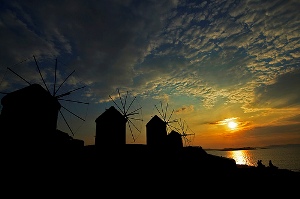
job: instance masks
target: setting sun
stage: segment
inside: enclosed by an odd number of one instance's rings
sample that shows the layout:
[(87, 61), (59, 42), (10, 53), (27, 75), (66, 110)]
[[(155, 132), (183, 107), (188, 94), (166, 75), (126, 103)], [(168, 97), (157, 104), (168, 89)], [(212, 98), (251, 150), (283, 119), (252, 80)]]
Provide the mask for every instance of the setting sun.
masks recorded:
[(237, 122), (237, 119), (239, 118), (235, 117), (230, 117), (232, 118), (227, 118), (223, 120), (216, 122), (217, 125), (222, 125), (226, 126), (231, 130), (236, 130), (238, 127), (239, 122)]
[(233, 121), (229, 121), (231, 122), (227, 122), (229, 123), (227, 124), (230, 129), (232, 130), (236, 129), (237, 125), (237, 123)]

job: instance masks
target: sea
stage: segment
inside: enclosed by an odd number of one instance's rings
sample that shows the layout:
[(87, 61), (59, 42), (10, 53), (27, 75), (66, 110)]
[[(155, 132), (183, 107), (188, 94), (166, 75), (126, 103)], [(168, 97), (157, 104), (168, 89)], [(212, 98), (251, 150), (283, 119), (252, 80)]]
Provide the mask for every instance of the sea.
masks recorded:
[(257, 166), (258, 160), (262, 160), (262, 164), (269, 167), (269, 161), (271, 160), (273, 165), (278, 167), (280, 169), (286, 169), (297, 172), (300, 172), (300, 144), (293, 144), (291, 145), (276, 145), (264, 147), (257, 147), (245, 150), (243, 148), (240, 150), (231, 150), (209, 149), (204, 150), (209, 154), (230, 158), (235, 160), (236, 164), (240, 165)]

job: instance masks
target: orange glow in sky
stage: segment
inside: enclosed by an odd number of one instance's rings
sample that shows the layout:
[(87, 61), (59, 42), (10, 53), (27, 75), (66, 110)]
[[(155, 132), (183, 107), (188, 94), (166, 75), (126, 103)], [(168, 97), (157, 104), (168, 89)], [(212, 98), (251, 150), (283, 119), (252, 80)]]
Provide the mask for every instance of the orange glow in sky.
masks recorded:
[[(255, 147), (284, 144), (300, 144), (300, 52), (300, 38), (299, 13), (300, 1), (294, 0), (259, 1), (255, 0), (242, 1), (238, 0), (226, 1), (171, 0), (155, 1), (155, 6), (149, 6), (148, 1), (92, 1), (88, 3), (78, 0), (73, 0), (72, 9), (56, 9), (57, 1), (46, 0), (37, 5), (34, 1), (2, 1), (0, 8), (0, 38), (1, 48), (0, 71), (0, 100), (8, 93), (29, 85), (15, 74), (15, 72), (30, 83), (44, 84), (37, 70), (37, 64), (51, 93), (55, 85), (64, 82), (56, 96), (60, 96), (60, 103), (72, 112), (63, 109), (68, 125), (62, 116), (58, 116), (57, 128), (88, 145), (95, 145), (96, 119), (110, 107), (120, 98), (116, 90), (120, 91), (123, 101), (120, 105), (121, 111), (129, 114), (137, 125), (127, 132), (125, 141), (129, 144), (147, 144), (146, 135), (146, 125), (155, 114), (163, 117), (172, 115), (171, 120), (185, 121), (191, 132), (184, 132), (194, 137), (190, 145), (206, 148)], [(125, 101), (133, 110), (138, 109), (142, 116), (121, 108)], [(61, 1), (59, 7), (64, 8), (70, 6), (68, 1)], [(130, 105), (131, 99), (125, 97), (127, 92), (137, 99)], [(60, 95), (81, 87), (86, 86), (69, 95)], [(169, 121), (170, 126), (178, 124)], [(37, 62), (32, 58), (36, 56)], [(184, 130), (177, 127), (180, 132)]]

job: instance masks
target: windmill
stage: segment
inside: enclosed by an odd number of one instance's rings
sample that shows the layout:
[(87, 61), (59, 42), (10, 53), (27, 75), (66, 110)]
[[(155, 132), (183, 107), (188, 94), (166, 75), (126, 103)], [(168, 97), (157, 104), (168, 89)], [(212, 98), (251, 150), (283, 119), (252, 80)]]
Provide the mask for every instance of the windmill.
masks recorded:
[(173, 109), (170, 114), (168, 108), (168, 102), (164, 108), (162, 102), (160, 102), (160, 107), (157, 107), (157, 105), (154, 105), (159, 114), (161, 119), (162, 119), (166, 126), (166, 131), (168, 135), (172, 130), (177, 131), (178, 131), (178, 127), (177, 127), (172, 123), (176, 123), (179, 121), (176, 119), (172, 119), (173, 113), (174, 113), (174, 109)]
[(179, 132), (183, 138), (184, 142), (184, 146), (190, 146), (192, 142), (192, 141), (194, 138), (195, 134), (189, 127), (186, 122), (187, 121), (185, 121), (180, 118), (178, 121), (178, 125), (179, 125), (180, 132)]
[[(85, 102), (74, 100), (66, 97), (81, 89), (85, 88), (85, 86), (77, 87), (78, 88), (70, 87), (68, 90), (61, 92), (67, 88), (63, 88), (67, 81), (75, 71), (74, 69), (65, 79), (58, 81), (58, 75), (57, 70), (58, 62), (56, 58), (55, 63), (55, 68), (53, 72), (53, 76), (49, 75), (50, 73), (44, 72), (44, 76), (38, 63), (34, 55), (33, 58), (38, 74), (36, 74), (36, 71), (32, 72), (32, 66), (27, 65), (23, 65), (19, 69), (25, 74), (29, 76), (30, 80), (27, 80), (20, 75), (11, 68), (31, 60), (31, 57), (11, 67), (7, 67), (7, 71), (8, 70), (18, 77), (18, 79), (16, 79), (12, 82), (6, 84), (14, 86), (9, 89), (19, 87), (25, 83), (28, 85), (22, 89), (33, 88), (32, 92), (36, 91), (36, 89), (42, 89), (42, 93), (46, 96), (44, 99), (48, 99), (53, 102), (59, 104), (56, 111), (58, 111), (60, 115), (59, 116), (54, 114), (49, 116), (41, 112), (42, 115), (40, 117), (50, 118), (51, 120), (55, 120), (55, 129), (57, 129), (57, 123), (59, 118), (63, 120), (69, 131), (74, 137), (74, 132), (67, 120), (65, 113), (80, 120), (84, 122), (85, 119), (72, 111), (67, 107), (68, 104), (73, 103), (81, 104), (85, 106), (89, 104)], [(7, 94), (2, 99), (11, 94), (23, 90), (21, 89), (13, 92), (1, 92), (1, 94)], [(52, 86), (54, 87), (50, 89), (50, 83), (46, 84), (46, 79), (48, 82), (53, 81)], [(38, 99), (40, 93), (33, 93), (32, 100), (35, 95)], [(40, 106), (45, 106), (42, 101), (37, 103)], [(54, 80), (50, 80), (49, 76), (54, 77)], [(39, 109), (41, 107), (35, 107), (35, 109)], [(12, 80), (15, 78), (11, 78)], [(20, 82), (22, 79), (22, 83)]]
[(117, 87), (117, 90), (116, 88), (117, 94), (111, 95), (109, 95), (109, 97), (112, 101), (116, 107), (116, 108), (122, 115), (125, 118), (126, 122), (126, 132), (130, 132), (130, 135), (134, 143), (137, 139), (141, 132), (141, 131), (143, 124), (143, 119), (142, 108), (137, 101), (136, 96), (134, 96), (130, 93), (128, 91), (125, 93), (120, 93), (120, 91)]

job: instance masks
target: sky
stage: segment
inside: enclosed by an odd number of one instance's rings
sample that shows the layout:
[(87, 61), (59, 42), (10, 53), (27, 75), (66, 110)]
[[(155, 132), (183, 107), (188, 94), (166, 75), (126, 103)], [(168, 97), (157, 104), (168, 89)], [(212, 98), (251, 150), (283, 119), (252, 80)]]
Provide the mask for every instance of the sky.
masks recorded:
[[(6, 93), (14, 91), (28, 85), (22, 78), (30, 82), (43, 84), (38, 68), (50, 90), (55, 86), (62, 85), (57, 95), (73, 90), (65, 99), (83, 102), (77, 103), (61, 100), (61, 104), (81, 119), (63, 109), (65, 117), (72, 130), (68, 128), (60, 115), (58, 122), (58, 128), (85, 142), (85, 146), (95, 144), (96, 119), (111, 106), (119, 107), (128, 114), (133, 107), (132, 123), (128, 122), (133, 130), (126, 132), (126, 143), (146, 144), (146, 125), (155, 114), (168, 122), (168, 128), (177, 130), (181, 134), (186, 145), (199, 146), (206, 148), (254, 147), (281, 144), (300, 144), (300, 0), (227, 0), (211, 1), (183, 0), (93, 0), (85, 1), (77, 0), (13, 1), (1, 0), (0, 13), (0, 98), (4, 97)], [(57, 81), (53, 80), (56, 73)]]

